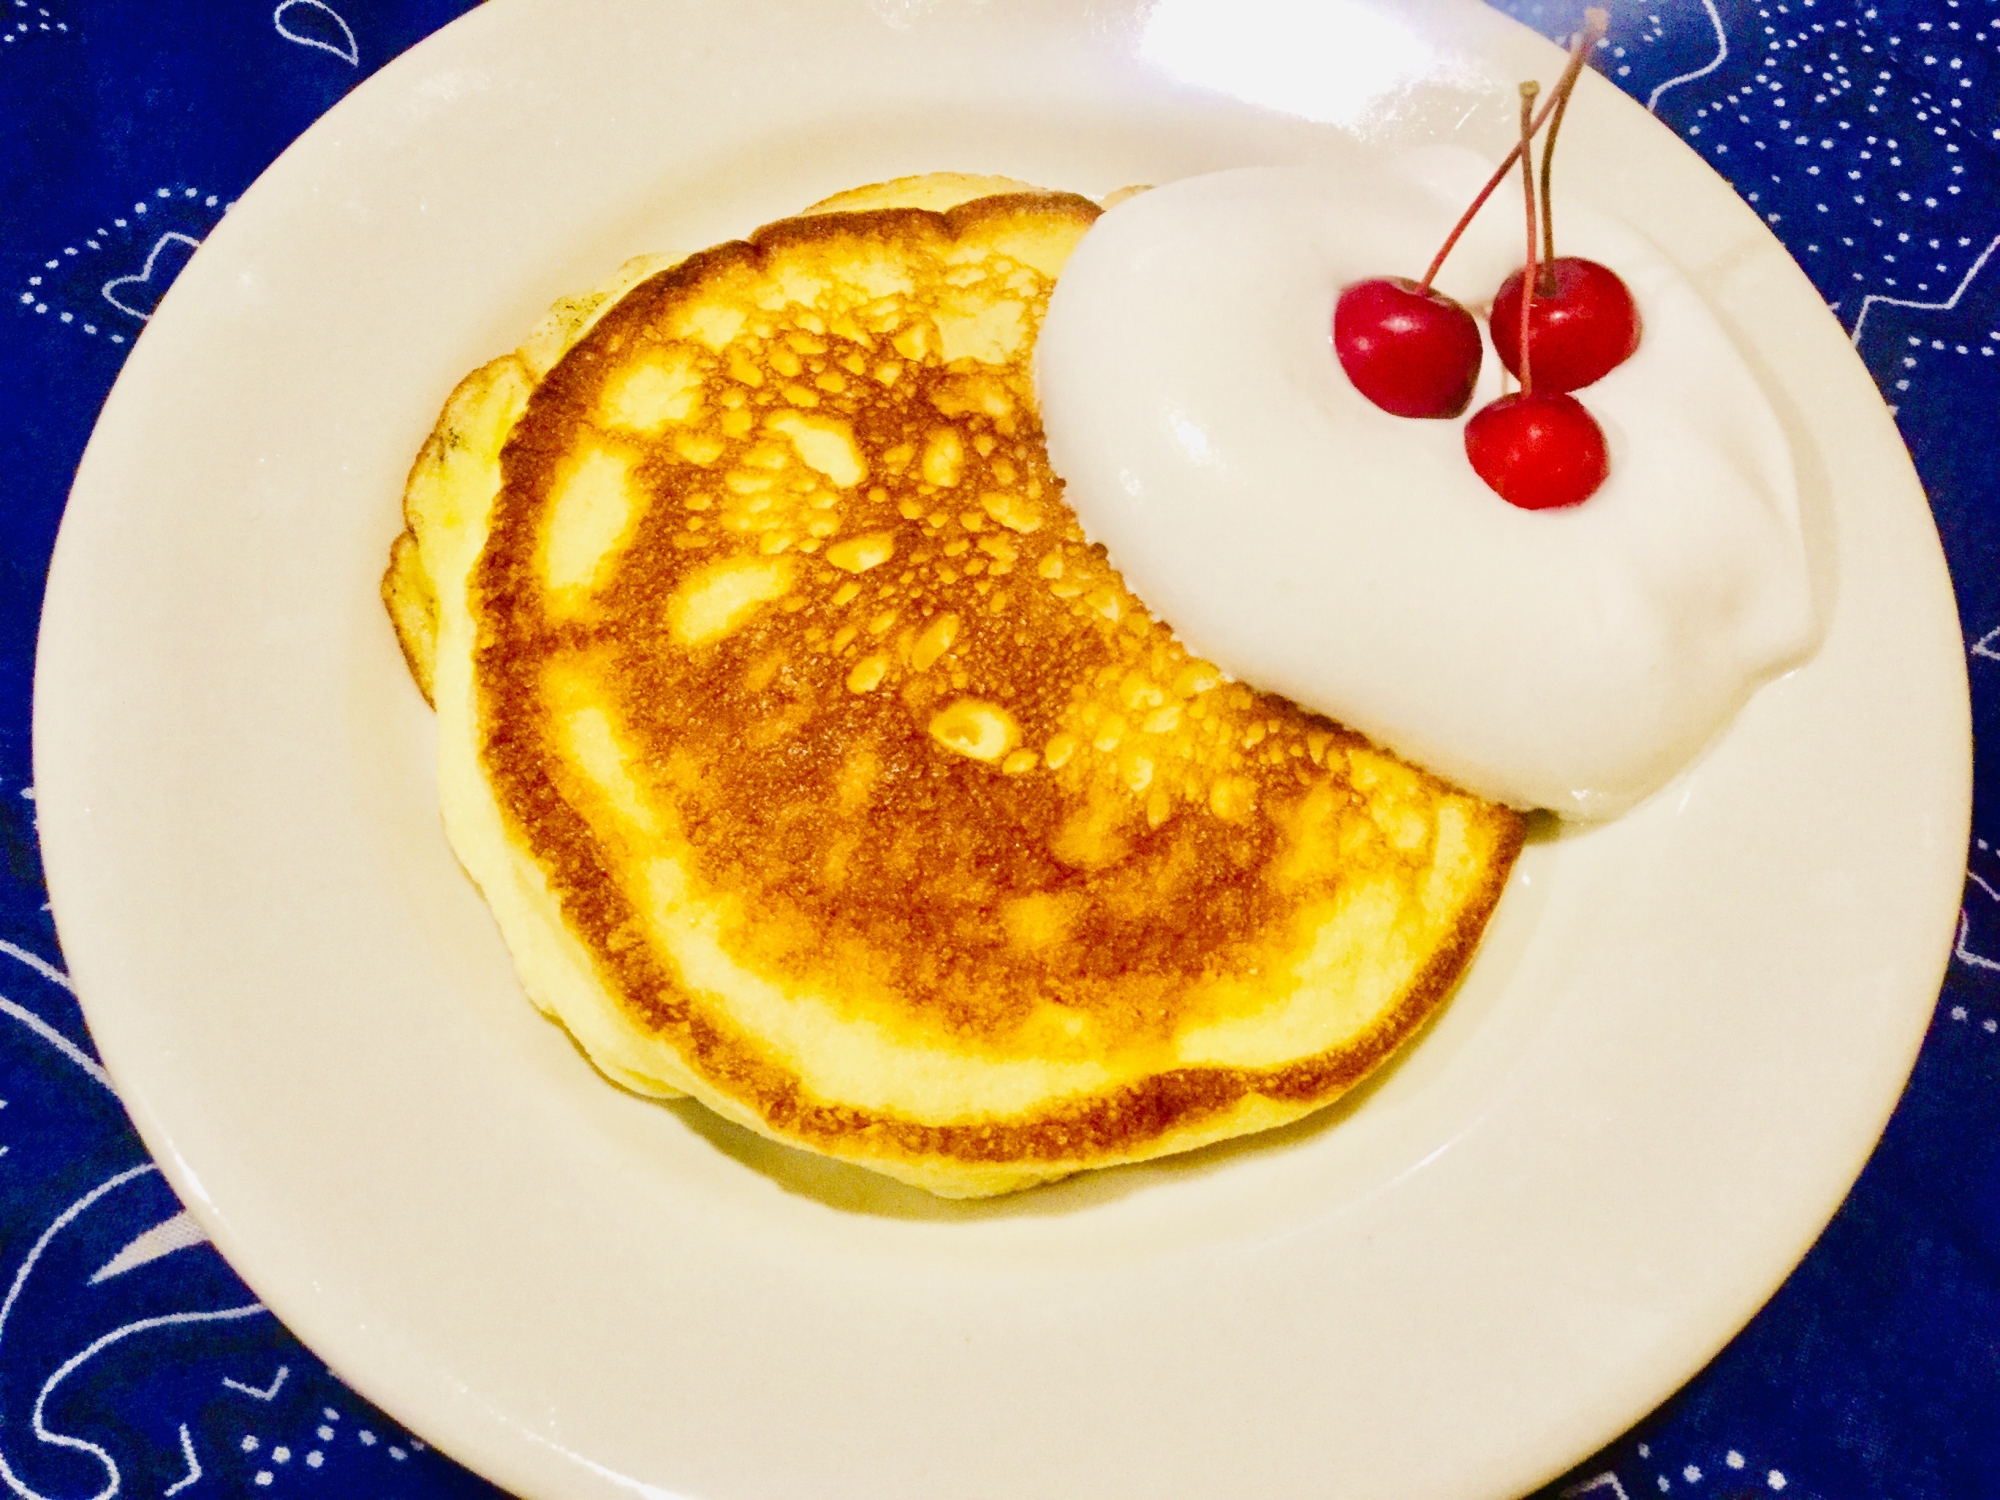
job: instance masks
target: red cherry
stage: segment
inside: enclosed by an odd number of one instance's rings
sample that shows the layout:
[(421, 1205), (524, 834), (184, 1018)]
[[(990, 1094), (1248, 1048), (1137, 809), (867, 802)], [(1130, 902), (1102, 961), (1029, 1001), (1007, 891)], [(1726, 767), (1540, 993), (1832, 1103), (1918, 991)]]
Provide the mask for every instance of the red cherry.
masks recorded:
[[(1546, 264), (1533, 299), (1529, 333), (1531, 365), (1535, 389), (1562, 393), (1588, 386), (1628, 359), (1640, 344), (1641, 319), (1627, 286), (1615, 272), (1597, 262), (1565, 255)], [(1496, 349), (1505, 367), (1518, 378), (1523, 273), (1517, 271), (1504, 282), (1493, 304), (1490, 322)]]
[(1465, 446), (1469, 462), (1485, 483), (1510, 504), (1533, 511), (1579, 505), (1598, 489), (1608, 475), (1608, 451), (1602, 431), (1588, 411), (1571, 395), (1538, 391), (1505, 395), (1486, 405), (1470, 419), (1465, 430)]
[(1333, 339), (1340, 364), (1358, 391), (1379, 407), (1400, 417), (1456, 418), (1469, 403), (1483, 355), (1480, 331), (1470, 312), (1454, 301), (1407, 278), (1383, 277), (1355, 282), (1341, 291), (1333, 316)]

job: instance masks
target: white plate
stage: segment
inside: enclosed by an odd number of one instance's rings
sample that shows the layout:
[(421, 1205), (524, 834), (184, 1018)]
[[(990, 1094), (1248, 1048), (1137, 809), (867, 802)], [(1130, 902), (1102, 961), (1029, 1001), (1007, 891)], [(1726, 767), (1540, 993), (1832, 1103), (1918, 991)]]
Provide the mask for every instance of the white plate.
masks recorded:
[(1554, 75), (1554, 50), (1468, 0), (1390, 17), (1327, 0), (1306, 29), (1279, 0), (795, 0), (494, 0), (360, 87), (291, 149), (211, 235), (134, 349), (77, 478), (50, 579), (37, 681), (38, 804), (56, 915), (95, 1035), (148, 1144), (219, 1245), (276, 1312), (372, 1400), (498, 1482), (531, 1495), (751, 1498), (1503, 1496), (1522, 1492), (1620, 1430), (1694, 1371), (1770, 1294), (1836, 1207), (1888, 1115), (1931, 1011), (1949, 942), (1968, 816), (1969, 728), (1958, 627), (1929, 514), (1883, 405), (1809, 284), (1733, 195), (1664, 130), (1594, 79), (1565, 131), (1566, 183), (1645, 229), (1707, 292), (1776, 398), (1797, 448), (1833, 625), (1817, 659), (1761, 695), (1695, 772), (1615, 825), (1530, 848), (1464, 992), (1398, 1070), (1354, 1105), (1273, 1138), (969, 1208), (941, 1204), (764, 1146), (686, 1106), (654, 1107), (612, 1090), (521, 1000), (488, 918), (438, 832), (427, 716), (406, 678), (375, 594), (404, 471), (453, 381), (521, 336), (552, 297), (594, 284), (630, 252), (703, 246), (849, 185), (935, 168), (996, 172), (1089, 192), (1216, 167), (1460, 139), (1493, 152), (1509, 139), (1515, 78)]

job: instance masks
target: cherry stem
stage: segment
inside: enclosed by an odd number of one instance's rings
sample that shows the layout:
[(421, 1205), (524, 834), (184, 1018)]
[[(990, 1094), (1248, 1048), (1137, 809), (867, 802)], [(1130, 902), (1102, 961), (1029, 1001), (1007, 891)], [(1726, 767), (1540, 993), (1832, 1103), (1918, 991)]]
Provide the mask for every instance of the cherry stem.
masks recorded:
[(1539, 92), (1539, 84), (1531, 80), (1520, 85), (1520, 121), (1521, 141), (1519, 151), (1524, 191), (1526, 239), (1526, 261), (1523, 276), (1519, 334), (1519, 368), (1522, 395), (1532, 393), (1529, 332), (1537, 274), (1537, 249), (1535, 183), (1531, 147), (1535, 124), (1534, 102)]
[(1554, 290), (1553, 271), (1554, 251), (1551, 183), (1553, 154), (1560, 126), (1588, 54), (1608, 28), (1608, 15), (1603, 9), (1593, 7), (1586, 10), (1584, 27), (1574, 39), (1569, 60), (1554, 90), (1553, 109), (1544, 143), (1541, 168), (1542, 225), (1542, 292), (1552, 294)]
[[(1525, 148), (1517, 143), (1508, 153), (1453, 228), (1421, 279), (1421, 289), (1428, 291), (1449, 255), (1486, 201), (1507, 177)], [(1574, 73), (1580, 72), (1585, 56), (1608, 24), (1606, 12), (1593, 7), (1586, 11), (1586, 28), (1579, 37), (1563, 77), (1573, 85)], [(1543, 107), (1532, 127), (1536, 132), (1564, 95), (1559, 89)]]
[(1542, 243), (1544, 254), (1541, 272), (1542, 281), (1539, 289), (1547, 295), (1555, 292), (1553, 265), (1554, 253), (1551, 183), (1553, 152), (1557, 134), (1566, 109), (1569, 93), (1558, 86), (1556, 105), (1544, 141), (1541, 170)]
[[(1510, 173), (1515, 163), (1520, 159), (1522, 147), (1517, 143), (1509, 152), (1453, 228), (1419, 283), (1423, 290), (1428, 291), (1447, 258), (1480, 209), (1491, 195)], [(1537, 129), (1541, 122), (1538, 118), (1535, 123)]]

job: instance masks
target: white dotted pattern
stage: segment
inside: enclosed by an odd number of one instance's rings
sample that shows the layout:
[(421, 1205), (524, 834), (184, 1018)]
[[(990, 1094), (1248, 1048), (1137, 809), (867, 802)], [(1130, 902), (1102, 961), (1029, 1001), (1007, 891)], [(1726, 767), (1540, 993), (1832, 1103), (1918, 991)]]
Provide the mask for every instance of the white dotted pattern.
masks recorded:
[[(1677, 1482), (1686, 1486), (1699, 1486), (1706, 1479), (1706, 1473), (1700, 1462), (1684, 1460), (1677, 1473), (1672, 1475), (1662, 1472), (1653, 1474), (1654, 1487), (1660, 1495), (1673, 1493)], [(1607, 1484), (1616, 1485), (1615, 1473), (1600, 1476), (1588, 1485), (1575, 1487), (1563, 1493), (1578, 1500)], [(1731, 1447), (1724, 1454), (1720, 1462), (1725, 1471), (1740, 1472), (1746, 1469), (1748, 1461), (1742, 1451)], [(1765, 1471), (1764, 1486), (1772, 1492), (1784, 1490), (1790, 1481), (1781, 1469), (1772, 1468)], [(1717, 1500), (1744, 1500), (1745, 1491), (1726, 1487), (1716, 1493)], [(1642, 1462), (1655, 1456), (1649, 1443), (1635, 1444), (1636, 1455)]]
[(31, 5), (28, 0), (14, 0), (11, 14), (0, 20), (0, 43), (9, 44), (44, 37), (54, 37), (69, 33), (68, 24), (45, 6)]
[[(303, 1468), (316, 1471), (329, 1467), (330, 1460), (338, 1458), (343, 1414), (329, 1405), (309, 1419), (313, 1424), (309, 1431), (316, 1444), (288, 1442), (282, 1435), (246, 1433), (237, 1441), (242, 1455), (259, 1455), (245, 1467), (250, 1483), (261, 1489), (275, 1485), (281, 1469), (298, 1457)], [(355, 1428), (351, 1433), (355, 1446), (347, 1450), (352, 1460), (364, 1452), (375, 1451), (394, 1463), (407, 1463), (413, 1456), (428, 1451), (424, 1442), (405, 1435), (389, 1441), (372, 1428)]]
[(129, 210), (74, 242), (49, 253), (17, 294), (17, 303), (91, 338), (125, 346), (149, 317), (152, 306), (216, 219), (234, 204), (197, 186), (158, 186), (150, 199), (136, 199)]

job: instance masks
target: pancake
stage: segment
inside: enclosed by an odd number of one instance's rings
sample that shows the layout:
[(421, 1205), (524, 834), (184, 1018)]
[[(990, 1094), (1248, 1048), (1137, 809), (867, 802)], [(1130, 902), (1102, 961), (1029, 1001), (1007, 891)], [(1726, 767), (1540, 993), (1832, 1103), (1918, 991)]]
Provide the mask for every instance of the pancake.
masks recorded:
[(655, 1097), (684, 1093), (755, 1131), (952, 1197), (994, 1195), (1089, 1168), (1156, 1157), (1294, 1120), (1344, 1093), (1422, 1026), (1468, 961), (1520, 845), (1521, 821), (1190, 655), (1081, 533), (1043, 450), (1031, 375), (1032, 343), (1056, 273), (1099, 210), (1088, 200), (999, 180), (928, 177), (862, 189), (675, 264), (638, 260), (595, 294), (559, 305), (523, 348), (476, 371), (453, 394), (413, 470), (384, 594), (414, 675), (439, 712), (441, 801), (451, 843), (492, 906), (528, 993), (616, 1083)]

